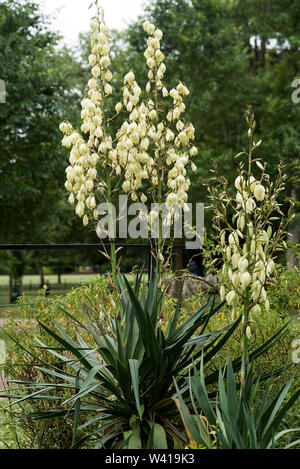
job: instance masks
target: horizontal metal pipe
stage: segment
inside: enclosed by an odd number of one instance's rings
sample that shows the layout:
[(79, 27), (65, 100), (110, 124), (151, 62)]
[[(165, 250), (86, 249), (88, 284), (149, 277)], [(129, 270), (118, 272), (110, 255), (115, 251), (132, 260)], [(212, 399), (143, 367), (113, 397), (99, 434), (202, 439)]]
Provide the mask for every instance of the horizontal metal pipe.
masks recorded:
[[(59, 250), (68, 249), (66, 250), (87, 249), (100, 249), (104, 247), (106, 248), (110, 247), (111, 243), (107, 244), (100, 245), (102, 244), (0, 244), (0, 250)], [(150, 248), (150, 244), (124, 244), (116, 243), (116, 247), (131, 248)], [(174, 245), (173, 248), (185, 248), (185, 245)]]

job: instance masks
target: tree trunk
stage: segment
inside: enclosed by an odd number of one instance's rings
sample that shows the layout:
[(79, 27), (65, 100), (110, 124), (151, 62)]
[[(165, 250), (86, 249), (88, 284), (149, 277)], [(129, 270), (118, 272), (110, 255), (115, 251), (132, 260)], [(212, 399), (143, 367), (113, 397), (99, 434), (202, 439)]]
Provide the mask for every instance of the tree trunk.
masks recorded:
[[(289, 240), (289, 244), (290, 243), (296, 244), (300, 242), (300, 226), (299, 222), (291, 226), (289, 226), (288, 231), (291, 235), (288, 240)], [(287, 268), (292, 269), (298, 265), (296, 254), (292, 252), (294, 251), (290, 247), (287, 251)]]
[[(300, 243), (300, 222), (298, 221), (292, 221), (288, 227), (288, 231), (291, 235), (288, 239), (288, 243), (296, 244)], [(292, 248), (287, 249), (287, 268), (292, 269), (298, 265), (296, 254), (294, 253)], [(295, 186), (293, 186), (291, 192), (291, 196), (295, 201), (297, 196), (297, 191)]]
[(11, 272), (9, 274), (9, 303), (11, 303), (12, 296), (13, 282), (13, 276)]
[(43, 286), (45, 281), (44, 276), (43, 266), (39, 253), (37, 253), (37, 264), (38, 270), (40, 277), (40, 283), (41, 287)]

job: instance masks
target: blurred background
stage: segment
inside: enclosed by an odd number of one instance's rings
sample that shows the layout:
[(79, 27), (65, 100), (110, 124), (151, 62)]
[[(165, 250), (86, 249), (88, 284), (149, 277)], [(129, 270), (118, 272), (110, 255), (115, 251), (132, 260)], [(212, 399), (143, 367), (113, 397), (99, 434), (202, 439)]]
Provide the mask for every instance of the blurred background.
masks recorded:
[[(113, 88), (112, 110), (119, 100), (124, 75), (133, 68), (139, 85), (145, 89), (147, 79), (144, 53), (146, 38), (142, 26), (144, 18), (151, 16), (155, 25), (164, 32), (162, 50), (166, 57), (167, 73), (165, 79), (172, 86), (183, 80), (191, 91), (186, 101), (188, 118), (196, 127), (197, 162), (198, 172), (191, 177), (190, 201), (209, 203), (203, 182), (210, 174), (211, 160), (215, 160), (222, 173), (233, 183), (238, 162), (233, 157), (247, 146), (247, 126), (245, 120), (245, 103), (250, 100), (257, 119), (257, 139), (263, 139), (257, 156), (268, 162), (268, 173), (275, 179), (278, 163), (282, 160), (289, 178), (285, 193), (280, 197), (284, 212), (289, 196), (299, 200), (300, 109), (300, 83), (294, 82), (300, 75), (300, 2), (288, 0), (99, 0), (105, 11), (106, 22), (111, 29)], [(67, 250), (63, 249), (51, 250), (7, 249), (4, 245), (29, 244), (95, 244), (99, 242), (93, 230), (84, 228), (67, 201), (68, 194), (64, 187), (65, 169), (68, 165), (68, 153), (61, 145), (60, 122), (67, 119), (80, 128), (80, 102), (85, 93), (89, 72), (87, 57), (89, 53), (89, 20), (93, 13), (89, 8), (90, 0), (54, 0), (48, 1), (0, 0), (0, 78), (5, 84), (5, 102), (0, 101), (0, 306), (12, 303), (22, 292), (32, 297), (43, 287), (49, 295), (61, 294), (107, 270), (107, 261), (96, 248)], [(128, 247), (123, 257), (122, 267), (124, 271), (145, 263), (145, 250)], [(300, 242), (299, 207), (297, 203), (295, 219), (289, 229), (293, 245)], [(292, 246), (286, 258), (278, 259), (283, 263), (295, 264)], [(205, 224), (208, 236), (211, 230), (209, 209)], [(185, 267), (189, 256), (184, 253)]]

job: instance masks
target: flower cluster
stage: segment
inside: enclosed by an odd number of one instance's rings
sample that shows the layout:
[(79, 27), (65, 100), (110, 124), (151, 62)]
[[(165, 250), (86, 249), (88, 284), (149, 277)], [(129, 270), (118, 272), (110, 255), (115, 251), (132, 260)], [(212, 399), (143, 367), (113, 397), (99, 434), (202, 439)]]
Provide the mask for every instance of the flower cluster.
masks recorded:
[[(188, 192), (190, 185), (186, 167), (190, 164), (193, 171), (197, 169), (191, 158), (197, 155), (197, 149), (192, 143), (195, 137), (195, 127), (189, 122), (185, 122), (183, 115), (185, 111), (184, 97), (189, 96), (189, 89), (181, 82), (169, 92), (163, 82), (166, 67), (160, 45), (163, 34), (151, 21), (146, 21), (143, 26), (148, 35), (145, 56), (149, 70), (146, 92), (153, 95), (141, 102), (141, 89), (137, 83), (133, 70), (125, 75), (122, 100), (115, 106), (116, 116), (124, 110), (128, 112), (128, 119), (124, 121), (116, 134), (115, 143), (109, 134), (104, 103), (106, 98), (112, 93), (109, 48), (108, 37), (109, 31), (103, 20), (96, 17), (91, 21), (91, 52), (89, 59), (92, 76), (88, 83), (88, 95), (82, 102), (82, 120), (81, 133), (87, 135), (86, 139), (67, 122), (60, 124), (60, 130), (65, 134), (61, 144), (71, 149), (70, 156), (70, 165), (66, 170), (67, 178), (66, 187), (70, 194), (69, 203), (76, 203), (76, 212), (86, 226), (90, 218), (97, 218), (96, 205), (96, 191), (106, 193), (108, 183), (99, 176), (99, 162), (116, 175), (124, 178), (122, 186), (123, 191), (130, 196), (132, 200), (146, 203), (149, 197), (148, 192), (152, 192), (153, 201), (161, 203), (165, 200), (170, 211), (175, 204), (184, 207), (188, 199)], [(173, 101), (173, 105), (166, 109), (169, 96)], [(151, 212), (150, 219), (155, 215)]]
[(73, 204), (76, 200), (76, 214), (83, 219), (84, 226), (89, 223), (89, 215), (93, 218), (97, 218), (95, 188), (102, 194), (106, 188), (106, 182), (98, 176), (97, 165), (100, 159), (104, 165), (112, 150), (112, 138), (106, 133), (104, 109), (104, 98), (113, 92), (110, 83), (112, 76), (109, 66), (111, 62), (109, 54), (110, 50), (108, 39), (109, 30), (103, 21), (95, 17), (91, 22), (91, 53), (89, 57), (89, 61), (92, 76), (88, 83), (88, 96), (81, 103), (82, 108), (81, 117), (83, 122), (81, 128), (82, 134), (88, 134), (88, 138), (84, 138), (79, 132), (75, 131), (70, 123), (64, 121), (60, 126), (60, 130), (65, 134), (62, 141), (63, 146), (71, 149), (69, 161), (71, 165), (66, 168), (67, 180), (65, 186), (70, 193), (69, 202)]
[[(163, 263), (163, 224), (170, 226), (176, 216), (177, 206), (188, 210), (187, 204), (190, 182), (187, 172), (188, 164), (194, 172), (198, 169), (191, 160), (198, 152), (194, 144), (195, 134), (195, 127), (184, 119), (186, 107), (183, 99), (189, 95), (189, 89), (182, 82), (169, 91), (163, 82), (166, 69), (161, 44), (163, 34), (150, 20), (145, 22), (143, 26), (148, 36), (145, 57), (148, 69), (148, 81), (145, 92), (145, 98), (141, 100), (142, 91), (137, 82), (133, 71), (129, 71), (125, 76), (121, 101), (115, 105), (116, 114), (111, 119), (106, 116), (106, 101), (112, 94), (110, 63), (109, 32), (98, 5), (98, 0), (94, 0), (99, 14), (91, 20), (91, 52), (89, 59), (91, 70), (91, 77), (88, 82), (88, 94), (82, 101), (82, 120), (81, 131), (74, 130), (70, 122), (64, 122), (59, 126), (64, 135), (62, 144), (70, 150), (69, 165), (66, 170), (67, 180), (65, 185), (70, 194), (69, 200), (72, 204), (76, 202), (76, 212), (86, 226), (91, 221), (98, 221), (99, 215), (96, 206), (101, 195), (108, 203), (112, 203), (113, 195), (121, 189), (132, 201), (151, 202), (158, 208), (152, 210), (148, 216), (149, 230), (153, 233), (158, 232), (158, 246), (157, 258)], [(111, 121), (123, 112), (127, 115), (117, 132), (111, 136)], [(114, 241), (115, 234), (111, 233), (111, 257), (113, 274), (116, 276), (117, 265)], [(163, 202), (170, 211), (166, 216), (163, 212)], [(159, 226), (153, 231), (153, 221)]]
[[(124, 170), (125, 180), (123, 184), (123, 191), (131, 195), (133, 201), (139, 200), (144, 203), (149, 199), (143, 190), (146, 186), (144, 182), (148, 181), (153, 189), (153, 198), (160, 202), (160, 195), (155, 193), (160, 184), (164, 183), (163, 179), (165, 172), (167, 176), (166, 186), (169, 190), (165, 196), (168, 209), (177, 204), (183, 207), (188, 198), (187, 193), (190, 186), (190, 182), (187, 176), (186, 167), (190, 163), (193, 170), (198, 169), (189, 159), (198, 153), (195, 146), (191, 147), (190, 143), (195, 137), (195, 128), (190, 122), (186, 123), (180, 118), (186, 109), (182, 98), (188, 95), (189, 91), (185, 85), (181, 83), (169, 92), (162, 82), (166, 69), (164, 62), (164, 55), (159, 47), (163, 34), (151, 21), (146, 21), (143, 26), (148, 35), (147, 46), (145, 56), (149, 70), (146, 92), (152, 93), (153, 97), (140, 102), (141, 90), (136, 82), (134, 72), (130, 72), (124, 77), (123, 101), (117, 104), (115, 111), (119, 112), (125, 107), (129, 113), (129, 120), (125, 121), (117, 135), (118, 142), (117, 147), (120, 164)], [(173, 108), (166, 113), (164, 107), (164, 102), (170, 95), (173, 99)], [(150, 212), (150, 218), (154, 215)]]
[[(286, 177), (282, 172), (282, 165), (279, 166), (279, 177), (275, 183), (270, 183), (270, 177), (266, 173), (266, 164), (262, 165), (259, 159), (252, 159), (253, 152), (260, 146), (261, 142), (255, 143), (253, 136), (256, 123), (250, 106), (247, 111), (247, 121), (249, 125), (249, 133), (250, 149), (249, 153), (240, 153), (237, 158), (245, 154), (248, 158), (248, 170), (244, 169), (243, 163), (240, 164), (239, 174), (235, 181), (236, 196), (233, 198), (228, 188), (228, 182), (224, 177), (219, 175), (216, 167), (214, 171), (216, 176), (213, 185), (208, 186), (214, 209), (213, 225), (217, 232), (216, 239), (224, 261), (222, 271), (222, 284), (220, 288), (220, 295), (222, 300), (226, 299), (227, 304), (233, 307), (246, 308), (246, 317), (248, 322), (248, 315), (260, 313), (262, 303), (269, 311), (269, 302), (266, 291), (266, 280), (273, 274), (275, 267), (274, 258), (275, 252), (286, 248), (285, 238), (288, 234), (285, 230), (292, 216), (292, 204), (286, 218), (281, 211), (278, 199), (280, 192), (284, 190)], [(255, 178), (253, 172), (254, 164), (258, 167), (261, 177)], [(274, 221), (278, 225), (274, 230)]]
[[(222, 301), (226, 296), (226, 300), (229, 306), (239, 305), (241, 298), (245, 300), (245, 292), (248, 287), (250, 288), (249, 297), (252, 313), (259, 313), (261, 309), (260, 304), (264, 303), (267, 311), (269, 308), (269, 301), (267, 297), (265, 288), (266, 278), (270, 276), (274, 270), (275, 265), (271, 255), (271, 246), (270, 241), (272, 237), (272, 225), (267, 223), (267, 228), (258, 224), (258, 219), (257, 215), (266, 197), (268, 198), (269, 192), (263, 185), (252, 176), (248, 182), (241, 174), (235, 181), (236, 192), (234, 221), (236, 226), (229, 229), (223, 229), (221, 236), (221, 245), (225, 256), (225, 260), (222, 272), (223, 278), (228, 280), (227, 283), (231, 284), (231, 290), (226, 294), (226, 290), (223, 284), (220, 290)], [(245, 228), (247, 220), (247, 234), (245, 234)], [(265, 179), (269, 176), (264, 175)], [(254, 213), (257, 208), (257, 214)]]

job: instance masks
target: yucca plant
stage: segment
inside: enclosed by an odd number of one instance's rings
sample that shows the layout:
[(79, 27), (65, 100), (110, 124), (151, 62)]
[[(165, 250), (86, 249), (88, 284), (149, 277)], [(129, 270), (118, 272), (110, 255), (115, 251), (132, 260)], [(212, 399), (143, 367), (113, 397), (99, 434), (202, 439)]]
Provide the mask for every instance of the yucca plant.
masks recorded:
[[(272, 379), (262, 387), (262, 378), (254, 378), (253, 370), (251, 366), (241, 393), (240, 393), (236, 384), (233, 365), (230, 356), (227, 361), (226, 370), (219, 369), (218, 392), (216, 396), (208, 393), (204, 375), (203, 362), (200, 368), (200, 374), (195, 365), (193, 374), (188, 379), (191, 400), (192, 416), (184, 401), (182, 394), (176, 384), (182, 417), (185, 424), (189, 429), (190, 435), (194, 442), (209, 447), (213, 445), (223, 449), (271, 449), (276, 447), (280, 438), (291, 433), (300, 432), (300, 427), (278, 431), (287, 413), (300, 396), (300, 390), (296, 391), (291, 397), (287, 398), (293, 379), (280, 388)], [(300, 443), (300, 440), (295, 440), (286, 445), (285, 450)], [(209, 433), (208, 429), (215, 431)]]
[[(57, 400), (57, 407), (49, 412), (43, 412), (27, 415), (33, 419), (47, 419), (74, 415), (74, 430), (73, 447), (81, 447), (86, 440), (80, 438), (80, 429), (90, 427), (97, 448), (179, 448), (188, 443), (176, 406), (173, 377), (180, 388), (184, 385), (188, 367), (203, 354), (206, 364), (218, 353), (237, 327), (240, 319), (216, 332), (207, 332), (208, 321), (222, 307), (223, 303), (217, 304), (212, 297), (182, 325), (178, 324), (181, 302), (181, 294), (173, 315), (164, 330), (162, 326), (163, 293), (158, 291), (158, 281), (154, 278), (148, 285), (142, 281), (142, 275), (138, 275), (134, 287), (119, 275), (119, 299), (120, 311), (113, 317), (103, 310), (104, 319), (99, 319), (99, 312), (89, 305), (82, 303), (80, 320), (64, 310), (69, 319), (73, 320), (77, 339), (76, 343), (54, 319), (54, 329), (40, 322), (40, 326), (49, 336), (49, 346), (36, 337), (39, 346), (58, 358), (57, 364), (51, 366), (44, 362), (36, 368), (45, 376), (51, 377), (48, 382), (13, 382), (19, 386), (17, 391), (10, 390), (10, 396), (16, 404), (32, 400)], [(71, 394), (66, 400), (62, 399), (62, 389)], [(83, 414), (91, 416), (81, 426)]]

